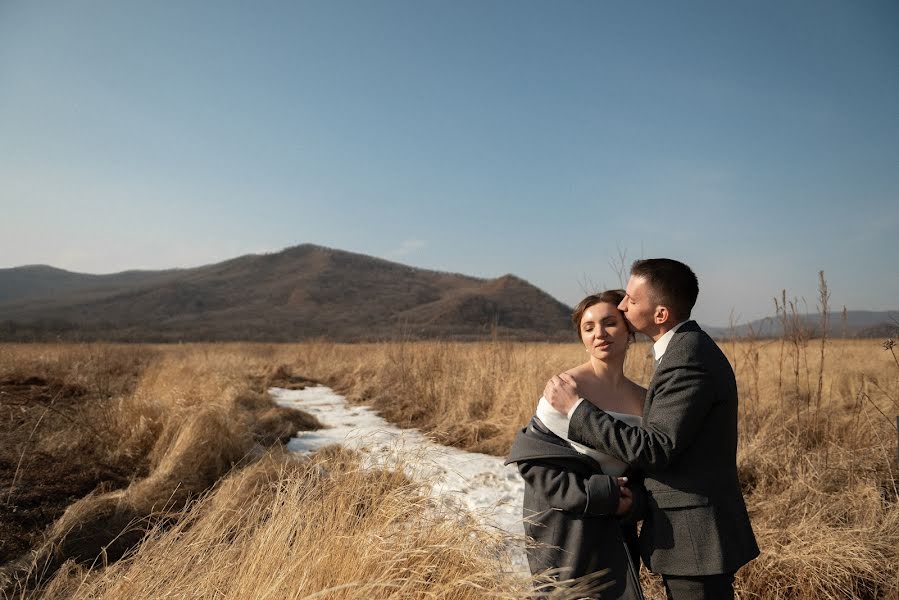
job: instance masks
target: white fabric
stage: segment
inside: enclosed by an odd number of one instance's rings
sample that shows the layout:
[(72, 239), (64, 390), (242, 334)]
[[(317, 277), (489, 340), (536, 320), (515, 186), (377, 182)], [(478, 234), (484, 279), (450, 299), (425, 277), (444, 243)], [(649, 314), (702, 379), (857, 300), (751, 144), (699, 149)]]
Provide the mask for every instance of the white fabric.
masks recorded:
[(658, 363), (665, 352), (676, 331), (686, 322), (686, 320), (679, 323), (657, 340), (653, 345), (652, 349), (654, 360)]
[[(570, 418), (564, 414), (555, 409), (543, 395), (538, 402), (536, 411), (536, 415), (545, 426), (556, 435), (567, 440)], [(578, 403), (583, 400), (581, 398)]]
[[(555, 409), (542, 395), (537, 406), (536, 415), (545, 426), (556, 435), (564, 439), (576, 450), (591, 457), (599, 463), (604, 473), (611, 476), (619, 476), (625, 472), (628, 465), (622, 461), (612, 456), (572, 441), (568, 437), (570, 419)], [(614, 418), (632, 426), (638, 426), (642, 424), (642, 417), (635, 415), (610, 411), (604, 411)], [(578, 404), (584, 400), (579, 398)]]
[(565, 416), (568, 420), (570, 420), (578, 406), (584, 401), (585, 401), (584, 398), (579, 398), (572, 407), (567, 413)]

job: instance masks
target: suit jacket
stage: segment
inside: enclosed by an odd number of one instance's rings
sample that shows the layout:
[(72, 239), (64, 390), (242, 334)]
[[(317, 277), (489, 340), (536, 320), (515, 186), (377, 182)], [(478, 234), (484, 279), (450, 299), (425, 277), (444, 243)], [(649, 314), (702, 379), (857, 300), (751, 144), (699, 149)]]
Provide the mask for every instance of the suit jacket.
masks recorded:
[(636, 523), (645, 507), (645, 494), (639, 473), (628, 472), (629, 486), (634, 494), (634, 503), (629, 515), (621, 518), (615, 516), (620, 496), (620, 489), (614, 477), (604, 474), (599, 463), (589, 456), (576, 451), (564, 440), (545, 428), (535, 417), (515, 438), (506, 464), (516, 463), (525, 482), (523, 509), (525, 533), (536, 542), (526, 547), (529, 564), (532, 574), (542, 573), (548, 569), (557, 569), (557, 579), (596, 578), (604, 569), (609, 571), (594, 582), (610, 586), (590, 596), (611, 600), (643, 600), (639, 582), (639, 565)]
[(645, 486), (649, 496), (647, 514), (640, 536), (641, 555), (651, 571), (668, 575), (699, 576), (733, 572), (760, 554), (738, 482), (736, 466), (738, 396), (734, 373), (727, 359), (712, 339), (694, 321), (688, 321), (676, 331), (651, 380), (645, 401), (642, 426), (628, 426), (587, 402), (581, 402), (571, 418), (568, 438), (617, 457), (646, 473)]

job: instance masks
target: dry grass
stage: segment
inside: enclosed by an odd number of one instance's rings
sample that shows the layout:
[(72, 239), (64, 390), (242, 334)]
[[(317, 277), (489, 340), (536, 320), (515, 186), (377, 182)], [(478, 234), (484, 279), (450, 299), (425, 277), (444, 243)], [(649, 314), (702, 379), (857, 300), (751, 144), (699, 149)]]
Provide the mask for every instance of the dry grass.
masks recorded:
[(46, 592), (45, 598), (330, 598), (334, 599), (403, 598), (520, 598), (528, 594), (527, 581), (497, 569), (501, 540), (468, 522), (465, 515), (447, 513), (428, 500), (419, 483), (409, 481), (400, 470), (374, 471), (360, 468), (351, 453), (331, 447), (304, 461), (271, 456), (226, 479), (214, 492), (192, 507), (174, 528), (154, 530), (135, 556), (99, 572), (73, 567)]
[[(891, 353), (872, 340), (821, 342), (800, 337), (783, 340), (745, 340), (721, 344), (735, 366), (741, 397), (739, 468), (747, 502), (763, 555), (738, 574), (737, 589), (741, 598), (899, 598), (899, 513), (896, 454), (897, 433), (889, 415), (899, 415), (899, 367)], [(307, 344), (299, 347), (291, 367), (328, 383), (355, 400), (371, 403), (393, 422), (423, 429), (438, 440), (472, 450), (504, 455), (516, 430), (528, 420), (547, 377), (583, 360), (580, 346), (498, 343), (476, 345), (427, 343), (376, 345)], [(625, 371), (644, 385), (649, 379), (648, 343), (632, 348)], [(647, 580), (650, 597), (663, 598), (657, 583)]]
[[(393, 472), (362, 472), (350, 456), (333, 450), (305, 463), (270, 457), (225, 479), (199, 503), (169, 509), (168, 525), (158, 524), (136, 554), (104, 570), (70, 566), (61, 571), (46, 591), (46, 597), (258, 597), (416, 598), (523, 597), (522, 581), (507, 574), (494, 540), (460, 515), (449, 515), (427, 501), (416, 484)], [(196, 438), (212, 448), (195, 460), (213, 465), (207, 473), (222, 473), (266, 433), (278, 437), (278, 426), (257, 424), (276, 417), (260, 392), (272, 380), (289, 385), (291, 373), (320, 380), (358, 401), (370, 403), (395, 423), (420, 428), (442, 442), (503, 456), (516, 430), (529, 419), (546, 378), (583, 360), (583, 351), (577, 344), (450, 344), (422, 342), (381, 344), (209, 345), (133, 348), (148, 355), (130, 386), (110, 375), (94, 376), (73, 347), (0, 346), (0, 376), (10, 361), (26, 366), (40, 352), (63, 380), (112, 391), (117, 407), (98, 422), (122, 441), (109, 454), (144, 457), (149, 475), (122, 491), (155, 510), (167, 502), (151, 481), (173, 482), (170, 469), (185, 460), (198, 470), (189, 441)], [(735, 365), (741, 396), (739, 467), (750, 514), (764, 554), (737, 574), (739, 598), (899, 598), (899, 503), (897, 499), (896, 432), (890, 417), (899, 413), (899, 364), (874, 341), (821, 341), (794, 339), (761, 342), (752, 340), (721, 344)], [(633, 348), (625, 369), (643, 384), (649, 380), (648, 344)], [(648, 598), (663, 598), (657, 580), (647, 579)], [(119, 351), (96, 345), (91, 352), (116, 356)]]
[[(353, 400), (370, 404), (389, 420), (402, 426), (419, 428), (429, 433), (437, 441), (469, 450), (502, 456), (506, 453), (517, 430), (532, 416), (536, 401), (549, 377), (584, 360), (584, 349), (575, 344), (499, 343), (455, 343), (421, 342), (376, 344), (341, 344), (319, 343), (298, 345), (286, 358), (290, 369), (323, 382)], [(628, 369), (647, 381), (651, 365), (646, 343), (638, 346), (628, 356)]]
[[(0, 589), (13, 585), (33, 587), (52, 575), (67, 558), (89, 563), (101, 555), (104, 561), (118, 559), (141, 540), (151, 520), (175, 521), (190, 500), (210, 488), (235, 465), (249, 462), (263, 453), (263, 446), (286, 438), (299, 429), (318, 428), (316, 419), (295, 411), (283, 412), (251, 388), (254, 379), (264, 378), (268, 363), (264, 358), (254, 362), (248, 350), (207, 349), (94, 346), (4, 346), (0, 352), (0, 381), (12, 382), (10, 398), (3, 401), (17, 404), (5, 415), (3, 465), (8, 466), (18, 456), (10, 481), (1, 482), (4, 532), (17, 530), (10, 525), (20, 508), (30, 509), (37, 500), (37, 513), (59, 498), (82, 495), (70, 487), (53, 486), (54, 480), (91, 466), (90, 461), (105, 465), (119, 477), (113, 486), (104, 478), (97, 478), (98, 489), (72, 503), (34, 545), (32, 551), (19, 557), (5, 557), (0, 577)], [(32, 482), (46, 490), (47, 499), (23, 491), (23, 469)], [(21, 435), (19, 408), (34, 423), (27, 437)], [(47, 400), (35, 394), (46, 388), (63, 390)]]

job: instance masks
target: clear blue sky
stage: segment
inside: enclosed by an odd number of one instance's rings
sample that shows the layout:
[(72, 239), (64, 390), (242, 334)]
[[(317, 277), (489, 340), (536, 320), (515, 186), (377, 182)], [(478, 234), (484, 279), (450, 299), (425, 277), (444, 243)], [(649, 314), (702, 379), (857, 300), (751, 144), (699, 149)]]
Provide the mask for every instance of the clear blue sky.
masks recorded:
[(629, 257), (671, 256), (688, 262), (701, 277), (701, 293), (695, 316), (708, 324), (725, 324), (732, 310), (744, 319), (766, 316), (780, 288), (813, 304), (818, 270), (825, 270), (836, 309), (899, 309), (899, 3), (888, 1), (657, 2), (393, 1), (242, 2), (32, 1), (0, 1), (0, 268), (41, 263), (82, 272), (105, 273), (134, 268), (187, 267), (308, 242), (379, 256), (421, 267), (492, 277), (513, 272), (572, 305), (585, 287), (618, 284), (609, 261), (624, 249)]

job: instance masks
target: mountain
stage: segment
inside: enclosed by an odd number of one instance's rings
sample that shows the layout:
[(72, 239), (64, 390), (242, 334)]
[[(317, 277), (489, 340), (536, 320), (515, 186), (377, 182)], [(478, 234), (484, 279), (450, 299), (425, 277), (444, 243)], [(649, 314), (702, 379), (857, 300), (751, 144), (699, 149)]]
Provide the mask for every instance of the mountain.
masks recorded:
[(24, 299), (45, 297), (71, 293), (86, 290), (108, 290), (162, 281), (177, 276), (180, 270), (160, 271), (129, 271), (108, 275), (98, 275), (75, 273), (45, 265), (30, 265), (9, 269), (0, 269), (0, 304), (12, 302)]
[[(827, 336), (834, 338), (853, 338), (894, 337), (899, 335), (899, 310), (895, 311), (847, 311), (844, 320), (842, 312), (828, 312)], [(733, 337), (745, 337), (751, 334), (760, 338), (782, 337), (784, 330), (784, 324), (779, 318), (769, 317), (734, 327), (736, 328), (702, 326), (713, 338), (722, 339)], [(811, 337), (821, 337), (821, 314), (797, 314), (794, 318), (791, 314), (787, 319), (786, 328), (788, 333), (795, 331)]]
[(569, 325), (570, 308), (514, 274), (490, 280), (420, 269), (360, 254), (305, 244), (271, 254), (249, 255), (197, 268), (160, 271), (131, 271), (109, 275), (85, 275), (39, 265), (0, 270), (0, 340), (221, 341), (292, 341), (315, 338), (344, 341), (435, 338), (446, 339), (483, 339), (494, 332), (504, 338), (527, 340), (572, 340)]

